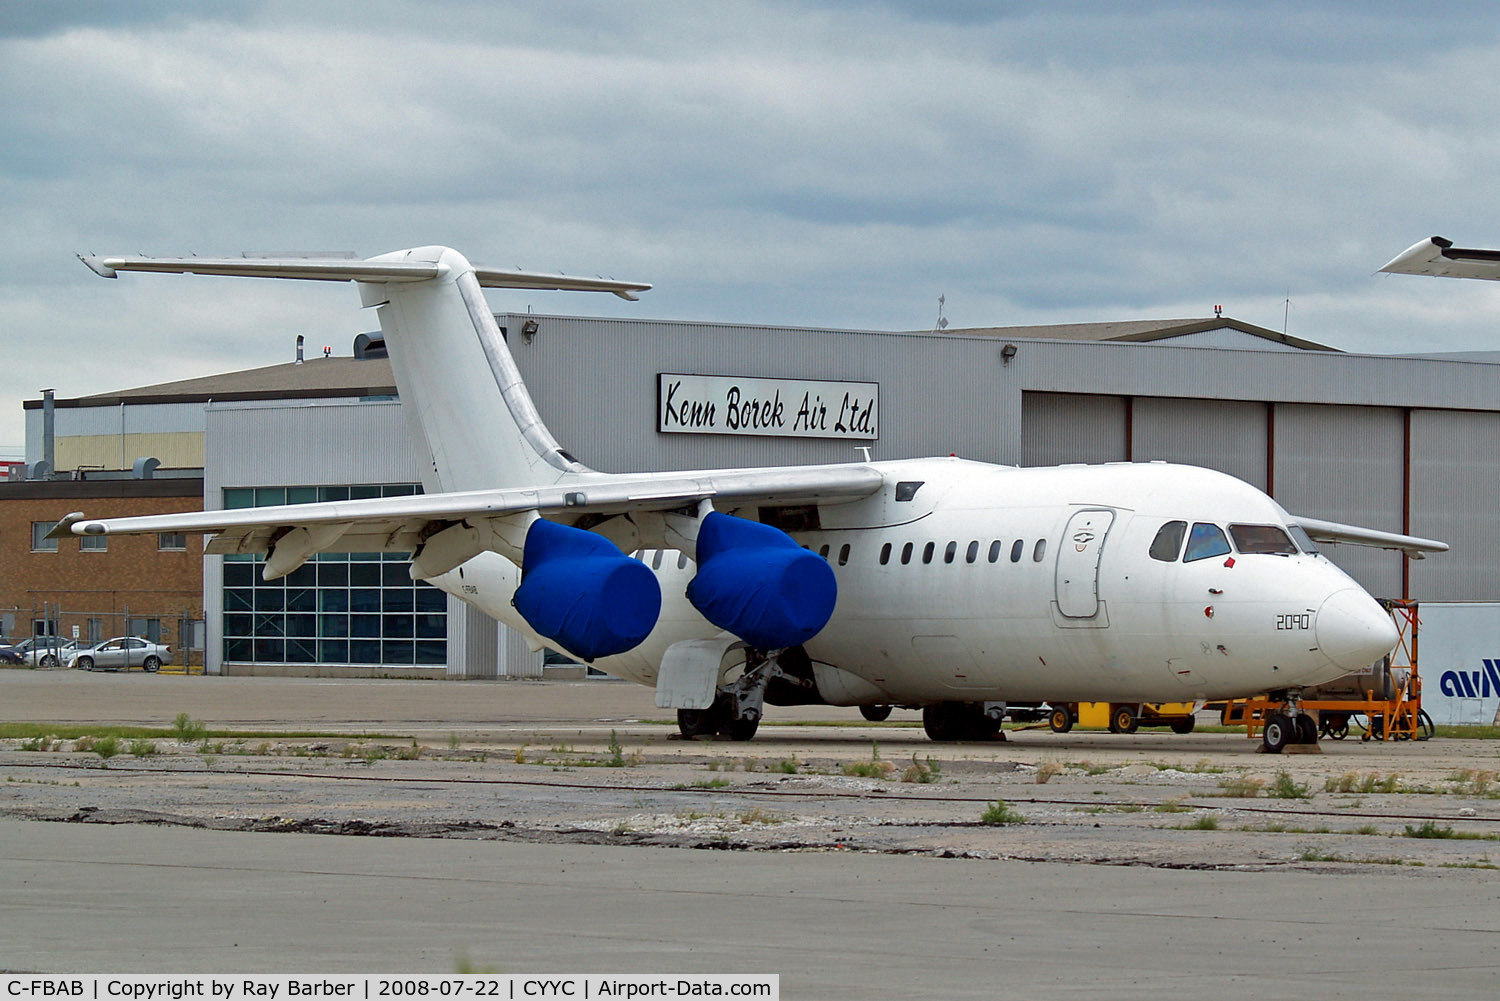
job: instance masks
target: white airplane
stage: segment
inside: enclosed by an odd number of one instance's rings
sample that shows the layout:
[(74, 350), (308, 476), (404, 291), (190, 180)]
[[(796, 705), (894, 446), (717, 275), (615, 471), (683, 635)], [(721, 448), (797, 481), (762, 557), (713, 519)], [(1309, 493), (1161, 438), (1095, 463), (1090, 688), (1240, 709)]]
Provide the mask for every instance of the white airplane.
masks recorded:
[(427, 246), (362, 260), (91, 257), (83, 261), (102, 277), (136, 271), (351, 281), (378, 312), (404, 411), (431, 461), (420, 496), (110, 519), (68, 515), (54, 534), (210, 532), (207, 553), (265, 553), (264, 578), (285, 576), (320, 550), (411, 552), (411, 572), (546, 646), (563, 651), (614, 675), (656, 688), (658, 706), (675, 710), (682, 735), (754, 736), (765, 703), (858, 706), (868, 719), (883, 719), (892, 706), (921, 707), (926, 733), (935, 740), (995, 738), (1008, 707), (1091, 701), (1200, 701), (1272, 691), (1287, 693), (1290, 711), (1266, 721), (1266, 748), (1317, 740), (1312, 720), (1296, 708), (1299, 689), (1362, 669), (1391, 651), (1397, 636), (1389, 616), (1357, 583), (1315, 549), (1314, 540), (1400, 549), (1414, 556), (1447, 549), (1439, 542), (1291, 515), (1264, 493), (1222, 472), (1157, 462), (1019, 469), (951, 458), (639, 474), (601, 474), (580, 464), (554, 440), (533, 405), (481, 288), (600, 290), (632, 300), (649, 285), (477, 268), (452, 249)]

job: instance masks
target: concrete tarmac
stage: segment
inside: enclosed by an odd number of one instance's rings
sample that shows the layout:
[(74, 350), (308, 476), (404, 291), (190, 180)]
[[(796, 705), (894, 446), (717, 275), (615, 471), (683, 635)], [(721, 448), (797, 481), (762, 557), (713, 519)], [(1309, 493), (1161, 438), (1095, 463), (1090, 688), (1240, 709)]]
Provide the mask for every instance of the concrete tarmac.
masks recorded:
[[(1022, 735), (1010, 744), (933, 748), (915, 730), (877, 730), (882, 745), (945, 755), (944, 786), (881, 785), (886, 802), (830, 800), (864, 826), (848, 840), (887, 845), (883, 851), (846, 851), (814, 832), (815, 848), (740, 850), (535, 841), (536, 834), (580, 829), (579, 811), (614, 818), (713, 804), (674, 790), (708, 777), (706, 766), (746, 754), (746, 746), (665, 741), (649, 691), (627, 685), (214, 679), (0, 671), (0, 717), (13, 721), (167, 724), (178, 711), (226, 728), (446, 735), (506, 749), (487, 760), (378, 761), (227, 753), (210, 765), (190, 750), (155, 761), (87, 767), (83, 751), (0, 753), (0, 970), (65, 973), (451, 973), (468, 967), (508, 973), (781, 973), (784, 998), (1069, 998), (1106, 991), (1111, 998), (1491, 996), (1500, 971), (1500, 876), (1483, 856), (1446, 869), (1453, 851), (1485, 852), (1493, 801), (1475, 788), (1422, 800), (1452, 825), (1463, 806), (1482, 841), (1414, 841), (1396, 834), (1421, 797), (1319, 793), (1317, 822), (1350, 804), (1364, 821), (1373, 807), (1403, 810), (1387, 836), (1230, 830), (1195, 832), (1136, 804), (1180, 795), (1152, 784), (1169, 756), (1251, 770), (1288, 767), (1314, 788), (1346, 771), (1396, 767), (1432, 786), (1454, 769), (1493, 769), (1497, 754), (1488, 742), (1457, 741), (1434, 762), (1435, 747), (1337, 745), (1324, 755), (1267, 762), (1236, 735)], [(319, 817), (533, 816), (527, 837), (383, 837), (238, 831), (139, 823), (57, 822), (96, 802), (99, 809), (147, 808), (197, 818), (268, 812)], [(566, 726), (597, 753), (616, 726), (624, 734), (653, 736), (644, 765), (621, 770), (511, 763), (509, 746)], [(1060, 796), (1113, 807), (1034, 809), (1037, 821), (1002, 832), (973, 825), (979, 806), (919, 798), (941, 791)], [(773, 727), (769, 753), (869, 759), (866, 731)], [(1071, 767), (1044, 788), (999, 765), (1079, 757), (1113, 771)], [(821, 775), (775, 776), (833, 793), (853, 783), (832, 765)], [(1052, 859), (940, 857), (945, 843)], [(1334, 855), (1365, 843), (1360, 862), (1299, 862), (1303, 844)], [(736, 784), (700, 797), (760, 788), (774, 776), (716, 771)], [(1216, 774), (1183, 773), (1198, 802), (1211, 803)], [(850, 719), (849, 709), (776, 710), (790, 719)], [(299, 774), (345, 770), (390, 781), (313, 781)], [(725, 813), (763, 802), (801, 814), (818, 808), (744, 798)], [(918, 848), (883, 839), (896, 822)], [(484, 780), (450, 787), (422, 782), (468, 777)], [(609, 780), (629, 783), (613, 793), (587, 785)]]
[(953, 860), (830, 853), (760, 854), (463, 841), (230, 833), (128, 825), (110, 827), (0, 821), (0, 966), (9, 971), (183, 973), (457, 972), (465, 964), (498, 972), (781, 973), (783, 998), (862, 999), (1073, 998), (1092, 993), (1117, 998), (1490, 997), (1500, 966), (1494, 947), (1500, 919), (1495, 883), (1445, 883), (1442, 900), (1410, 900), (1412, 877), (1397, 871), (1362, 874), (1355, 879)]

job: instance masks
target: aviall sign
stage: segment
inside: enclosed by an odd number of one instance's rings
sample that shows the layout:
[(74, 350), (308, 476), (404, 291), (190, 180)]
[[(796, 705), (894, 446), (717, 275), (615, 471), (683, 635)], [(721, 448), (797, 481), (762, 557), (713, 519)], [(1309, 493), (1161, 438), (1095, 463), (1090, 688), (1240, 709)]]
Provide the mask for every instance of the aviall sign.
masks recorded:
[(662, 432), (871, 440), (879, 438), (879, 387), (877, 383), (756, 378), (660, 373), (658, 391), (658, 430)]
[(1492, 724), (1500, 714), (1500, 604), (1476, 602), (1421, 602), (1418, 607), (1418, 660), (1423, 679), (1422, 702), (1424, 709), (1437, 724)]

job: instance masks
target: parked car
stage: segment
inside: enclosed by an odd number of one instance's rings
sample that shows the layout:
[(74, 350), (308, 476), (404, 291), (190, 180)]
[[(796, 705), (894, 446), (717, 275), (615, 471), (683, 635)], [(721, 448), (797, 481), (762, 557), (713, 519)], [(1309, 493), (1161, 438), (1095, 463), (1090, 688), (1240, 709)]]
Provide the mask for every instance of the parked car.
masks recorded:
[(24, 659), (15, 647), (9, 645), (4, 640), (0, 640), (0, 664), (15, 665), (20, 665), (24, 663)]
[(139, 637), (118, 637), (74, 651), (67, 661), (67, 666), (88, 671), (97, 669), (110, 670), (129, 670), (137, 666), (150, 673), (158, 671), (162, 664), (172, 663), (170, 647), (162, 644), (156, 644)]
[(59, 637), (42, 636), (30, 638), (16, 645), (14, 649), (21, 656), (23, 662), (33, 667), (54, 667), (67, 662), (77, 648), (76, 641), (63, 639)]

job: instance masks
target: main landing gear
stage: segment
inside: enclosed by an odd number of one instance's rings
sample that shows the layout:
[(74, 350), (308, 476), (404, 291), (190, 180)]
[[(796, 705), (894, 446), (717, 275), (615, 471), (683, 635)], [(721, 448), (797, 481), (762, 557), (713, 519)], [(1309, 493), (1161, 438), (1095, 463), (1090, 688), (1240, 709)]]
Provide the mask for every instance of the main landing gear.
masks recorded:
[(928, 737), (934, 741), (993, 740), (1005, 741), (1005, 736), (1001, 728), (1006, 710), (1006, 704), (1002, 702), (942, 702), (923, 707), (923, 726)]
[(706, 709), (677, 709), (677, 720), (680, 734), (686, 739), (718, 735), (737, 741), (749, 741), (756, 734), (762, 715), (767, 685), (773, 680), (784, 679), (790, 684), (800, 686), (804, 681), (783, 672), (777, 661), (784, 650), (765, 651), (752, 649), (747, 651), (747, 661), (744, 671), (735, 682), (720, 686), (712, 706)]

